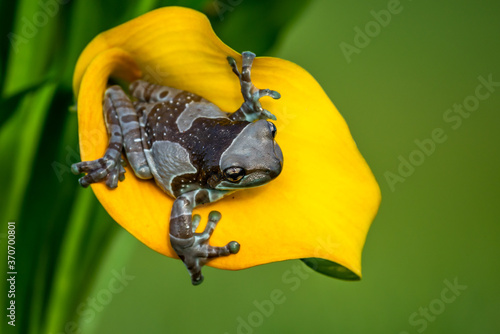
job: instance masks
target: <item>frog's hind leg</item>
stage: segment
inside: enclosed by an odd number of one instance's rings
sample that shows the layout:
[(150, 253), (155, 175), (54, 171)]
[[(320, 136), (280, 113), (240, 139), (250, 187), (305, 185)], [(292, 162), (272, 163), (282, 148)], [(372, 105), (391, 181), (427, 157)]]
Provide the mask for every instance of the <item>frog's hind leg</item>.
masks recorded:
[(263, 109), (259, 100), (265, 96), (269, 96), (274, 99), (278, 99), (281, 97), (279, 93), (275, 91), (267, 89), (259, 89), (254, 86), (251, 80), (251, 70), (253, 61), (256, 55), (251, 52), (247, 51), (242, 53), (242, 70), (240, 74), (235, 59), (229, 56), (228, 55), (227, 59), (233, 71), (239, 78), (241, 87), (241, 91), (244, 98), (244, 102), (240, 108), (229, 116), (231, 120), (240, 121), (247, 121), (252, 122), (258, 119), (269, 119), (276, 120), (275, 116), (267, 110)]
[(184, 91), (174, 88), (155, 84), (142, 80), (136, 80), (130, 84), (129, 89), (132, 96), (136, 98), (140, 101), (150, 103), (161, 102), (165, 102), (172, 101), (178, 94)]
[(199, 215), (192, 216), (192, 212), (195, 206), (218, 200), (223, 196), (224, 192), (201, 189), (182, 194), (176, 199), (172, 208), (170, 223), (170, 241), (173, 248), (184, 263), (190, 274), (193, 285), (197, 285), (203, 282), (202, 268), (210, 259), (222, 256), (226, 256), (238, 253), (240, 246), (235, 240), (222, 247), (217, 247), (209, 245), (209, 240), (217, 224), (221, 218), (221, 214), (216, 211), (212, 211), (209, 215), (209, 220), (205, 229), (202, 233), (195, 233), (197, 227), (201, 219)]
[(122, 165), (121, 152), (124, 147), (129, 162), (136, 175), (141, 178), (147, 179), (152, 177), (147, 161), (142, 149), (142, 144), (141, 133), (136, 112), (130, 100), (119, 86), (112, 86), (106, 89), (103, 106), (104, 116), (109, 137), (108, 147), (104, 156), (98, 160), (80, 162), (72, 165), (72, 170), (74, 174), (88, 173), (78, 181), (84, 188), (90, 184), (106, 179), (107, 186), (111, 188), (116, 188), (119, 180), (123, 180), (125, 171)]
[(119, 86), (112, 86), (107, 89), (105, 96), (105, 101), (116, 107), (115, 108), (123, 134), (123, 144), (128, 161), (137, 177), (144, 179), (148, 179), (153, 178), (143, 149), (142, 136), (139, 120), (136, 110), (130, 100)]
[(104, 156), (99, 159), (91, 161), (83, 161), (72, 165), (71, 169), (74, 174), (86, 173), (88, 174), (79, 179), (80, 186), (87, 187), (92, 183), (96, 183), (105, 179), (108, 187), (113, 188), (117, 186), (118, 180), (123, 180), (125, 171), (122, 165), (121, 155), (123, 139), (122, 129), (119, 123), (115, 108), (105, 100), (103, 108), (105, 121), (109, 137), (108, 146)]

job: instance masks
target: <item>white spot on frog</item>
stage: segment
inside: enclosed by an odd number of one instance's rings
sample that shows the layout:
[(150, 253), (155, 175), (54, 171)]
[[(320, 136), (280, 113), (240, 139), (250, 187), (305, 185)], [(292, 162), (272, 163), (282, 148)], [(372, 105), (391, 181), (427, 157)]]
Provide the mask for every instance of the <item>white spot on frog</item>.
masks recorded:
[(209, 118), (227, 118), (227, 115), (223, 112), (215, 105), (211, 103), (201, 102), (196, 103), (191, 103), (179, 116), (176, 121), (178, 127), (180, 132), (184, 132), (189, 130), (195, 120), (200, 117)]

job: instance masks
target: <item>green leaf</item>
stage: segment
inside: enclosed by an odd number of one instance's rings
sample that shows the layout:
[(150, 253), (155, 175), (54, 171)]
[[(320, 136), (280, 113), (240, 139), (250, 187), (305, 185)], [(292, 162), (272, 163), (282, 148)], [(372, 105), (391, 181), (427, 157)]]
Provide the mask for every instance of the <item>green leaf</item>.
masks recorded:
[[(0, 216), (3, 232), (5, 225), (9, 220), (18, 223), (16, 230), (21, 231), (24, 222), (19, 219), (23, 211), (21, 209), (26, 196), (26, 190), (29, 186), (33, 170), (33, 165), (38, 152), (41, 134), (55, 89), (55, 84), (44, 85), (35, 91), (24, 95), (19, 104), (14, 115), (0, 128), (0, 160), (10, 162), (0, 165), (0, 183), (3, 189), (0, 196)], [(20, 288), (24, 286), (23, 280), (29, 280), (30, 275), (16, 280), (16, 286), (20, 289), (16, 292), (17, 306), (17, 320), (23, 319), (25, 314), (22, 307), (27, 290)], [(28, 243), (25, 248), (16, 249), (16, 258), (23, 268), (29, 268), (31, 262), (36, 263), (36, 259), (21, 261), (23, 252), (28, 252), (32, 246)], [(5, 268), (5, 262), (8, 256), (5, 256), (6, 248), (0, 249), (0, 265)], [(0, 290), (4, 291), (6, 281), (1, 279)], [(31, 224), (37, 224), (36, 216)], [(22, 243), (25, 239), (18, 238), (18, 242)], [(3, 301), (6, 296), (2, 294), (0, 300)]]
[(318, 258), (304, 258), (306, 259), (301, 259), (305, 264), (314, 270), (318, 272), (327, 276), (345, 280), (354, 281), (360, 280), (360, 277), (348, 269), (341, 265), (324, 259)]
[(298, 15), (308, 5), (309, 1), (288, 1), (284, 0), (270, 1), (263, 0), (247, 1), (242, 0), (237, 1), (217, 0), (208, 3), (205, 7), (205, 13), (208, 15), (216, 33), (224, 42), (239, 52), (250, 50), (259, 56), (267, 55), (278, 40), (280, 34)]
[(3, 90), (3, 96), (8, 96), (26, 88), (44, 79), (48, 73), (48, 70), (51, 66), (54, 56), (54, 48), (58, 39), (53, 37), (61, 30), (59, 23), (60, 17), (57, 15), (51, 15), (41, 4), (42, 2), (31, 0), (19, 1), (12, 32), (8, 36), (10, 43), (10, 47), (8, 56), (5, 83)]
[(40, 135), (56, 86), (51, 83), (43, 86), (35, 92), (25, 95), (15, 114), (0, 130), (0, 159), (3, 161), (10, 161), (10, 164), (2, 164), (0, 172), (7, 198), (2, 198), (0, 205), (0, 209), (2, 221), (12, 220), (18, 217), (20, 207), (24, 194), (24, 190), (28, 183), (32, 165), (35, 156), (37, 152)]
[(22, 100), (27, 94), (36, 90), (49, 81), (44, 79), (43, 81), (34, 83), (20, 91), (12, 95), (7, 98), (0, 99), (0, 129), (5, 122), (9, 119), (9, 117), (13, 115), (17, 108), (20, 104)]

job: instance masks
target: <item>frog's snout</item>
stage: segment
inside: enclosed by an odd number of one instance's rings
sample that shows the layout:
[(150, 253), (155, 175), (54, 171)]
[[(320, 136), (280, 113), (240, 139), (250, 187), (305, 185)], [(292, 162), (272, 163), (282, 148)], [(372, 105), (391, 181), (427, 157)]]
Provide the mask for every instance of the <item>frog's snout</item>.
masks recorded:
[(284, 162), (282, 150), (276, 141), (274, 141), (274, 154), (279, 163), (278, 163), (270, 170), (270, 174), (271, 178), (275, 178), (276, 177), (281, 173), (283, 166), (283, 160)]
[(281, 165), (282, 167), (283, 165), (283, 155), (282, 151), (280, 147), (276, 141), (274, 141), (274, 151), (275, 155), (278, 159)]

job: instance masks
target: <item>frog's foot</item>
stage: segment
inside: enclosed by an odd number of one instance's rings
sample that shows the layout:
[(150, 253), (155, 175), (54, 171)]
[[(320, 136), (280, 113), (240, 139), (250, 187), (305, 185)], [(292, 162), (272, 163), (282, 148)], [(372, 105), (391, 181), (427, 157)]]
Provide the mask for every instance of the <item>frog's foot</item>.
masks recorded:
[(221, 218), (221, 214), (216, 211), (212, 211), (209, 215), (209, 220), (205, 229), (202, 233), (194, 233), (201, 219), (199, 215), (193, 215), (192, 226), (193, 236), (186, 239), (177, 238), (170, 234), (170, 240), (172, 246), (189, 271), (193, 285), (200, 285), (203, 281), (203, 276), (201, 272), (202, 267), (211, 259), (222, 256), (226, 256), (238, 253), (240, 246), (238, 242), (234, 241), (229, 242), (226, 246), (222, 247), (209, 246), (209, 240), (215, 228), (217, 223)]
[(252, 122), (258, 119), (269, 119), (276, 120), (275, 116), (267, 110), (263, 109), (259, 100), (265, 96), (269, 96), (274, 99), (278, 99), (282, 96), (277, 92), (269, 89), (259, 89), (254, 86), (251, 80), (251, 68), (255, 55), (251, 52), (247, 51), (242, 53), (242, 70), (240, 74), (235, 59), (229, 56), (228, 55), (227, 59), (233, 71), (238, 77), (240, 80), (242, 94), (244, 98), (244, 102), (240, 108), (230, 116), (231, 119), (236, 120), (244, 120)]
[(106, 185), (110, 188), (116, 188), (118, 184), (118, 180), (123, 181), (125, 177), (124, 161), (119, 157), (118, 159), (110, 157), (106, 154), (103, 158), (91, 161), (85, 161), (73, 164), (71, 167), (72, 172), (76, 175), (83, 173), (87, 173), (88, 174), (79, 179), (79, 182), (82, 187), (87, 187), (92, 183), (100, 182), (105, 179), (106, 181)]

